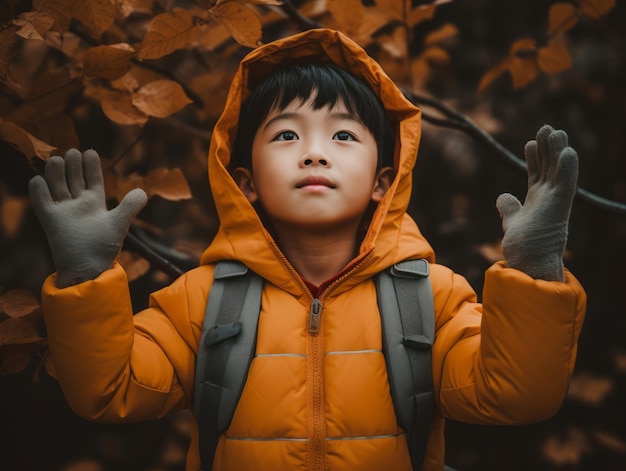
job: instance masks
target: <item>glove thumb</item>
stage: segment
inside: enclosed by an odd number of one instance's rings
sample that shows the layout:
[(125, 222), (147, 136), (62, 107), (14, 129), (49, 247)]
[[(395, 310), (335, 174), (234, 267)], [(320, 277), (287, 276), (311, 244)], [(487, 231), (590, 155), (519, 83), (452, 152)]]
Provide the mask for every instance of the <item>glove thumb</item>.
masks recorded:
[(508, 220), (518, 212), (522, 207), (521, 203), (516, 197), (509, 193), (504, 193), (499, 196), (496, 201), (496, 206), (502, 220), (504, 230), (506, 231)]
[(115, 215), (114, 219), (124, 223), (125, 224), (130, 224), (131, 220), (143, 209), (147, 202), (147, 195), (144, 190), (137, 188), (131, 191), (127, 194), (125, 196), (117, 207), (112, 210)]

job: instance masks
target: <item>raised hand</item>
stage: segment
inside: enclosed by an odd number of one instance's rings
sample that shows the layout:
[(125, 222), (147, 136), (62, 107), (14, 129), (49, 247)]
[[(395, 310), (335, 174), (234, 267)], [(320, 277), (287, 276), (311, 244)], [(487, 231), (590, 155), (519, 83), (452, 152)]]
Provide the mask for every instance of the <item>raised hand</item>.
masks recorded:
[(62, 288), (93, 279), (112, 266), (115, 258), (119, 252), (132, 220), (144, 206), (147, 200), (147, 194), (141, 189), (133, 190), (127, 194), (116, 208), (108, 210), (106, 205), (102, 172), (99, 155), (93, 150), (88, 150), (82, 155), (76, 148), (66, 151), (65, 158), (58, 156), (51, 157), (46, 163), (44, 176), (35, 176), (29, 183), (29, 191), (35, 212), (43, 227), (48, 239), (57, 273), (56, 282), (57, 287)]
[(538, 132), (535, 140), (529, 141), (524, 148), (528, 171), (528, 192), (523, 206), (513, 195), (506, 193), (499, 196), (496, 203), (497, 208), (501, 215), (504, 232), (502, 247), (507, 266), (521, 270), (533, 278), (554, 281), (564, 281), (563, 255), (567, 239), (569, 218), (578, 176), (578, 157), (576, 151), (568, 145), (568, 136), (563, 130), (554, 130), (550, 125), (545, 125)]

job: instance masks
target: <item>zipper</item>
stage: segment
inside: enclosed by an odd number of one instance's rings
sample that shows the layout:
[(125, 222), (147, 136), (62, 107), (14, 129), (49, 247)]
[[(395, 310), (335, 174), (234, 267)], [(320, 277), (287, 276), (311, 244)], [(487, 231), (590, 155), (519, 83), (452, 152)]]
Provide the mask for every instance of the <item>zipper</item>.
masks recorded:
[(312, 302), (310, 306), (309, 323), (308, 332), (311, 334), (318, 334), (320, 329), (322, 304), (319, 299), (320, 298), (315, 298)]

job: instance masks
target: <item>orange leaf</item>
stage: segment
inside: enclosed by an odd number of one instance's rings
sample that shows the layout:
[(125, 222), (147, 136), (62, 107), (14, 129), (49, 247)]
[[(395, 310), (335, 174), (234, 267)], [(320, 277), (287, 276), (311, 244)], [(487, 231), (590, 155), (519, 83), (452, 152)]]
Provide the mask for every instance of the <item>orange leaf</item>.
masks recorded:
[(526, 86), (536, 78), (539, 73), (539, 66), (535, 57), (525, 58), (527, 57), (512, 57), (508, 67), (511, 74), (514, 89), (519, 89)]
[(478, 91), (481, 92), (483, 91), (494, 81), (508, 69), (509, 58), (507, 58), (498, 65), (494, 67), (485, 73), (481, 79), (478, 86)]
[(110, 80), (115, 80), (126, 74), (130, 68), (130, 62), (135, 53), (134, 49), (126, 43), (92, 47), (85, 53), (84, 62), (84, 66), (85, 74), (89, 76), (96, 76)]
[(68, 30), (72, 19), (72, 13), (74, 9), (75, 0), (33, 0), (33, 10), (44, 13), (54, 19), (55, 30), (62, 34)]
[(168, 169), (164, 168), (158, 168), (149, 172), (145, 178), (143, 188), (149, 196), (155, 195), (171, 201), (177, 201), (192, 198), (191, 191), (183, 174), (179, 168)]
[[(405, 8), (410, 9), (410, 3), (405, 0), (376, 0), (376, 3), (380, 10), (381, 10), (387, 15), (392, 18), (403, 21), (405, 20)], [(353, 10), (350, 8), (345, 8), (345, 15), (349, 16)], [(339, 3), (345, 3), (343, 2), (336, 2)], [(329, 3), (327, 0), (327, 4)]]
[(443, 24), (444, 25), (432, 32), (427, 35), (424, 41), (424, 45), (432, 45), (440, 43), (445, 42), (457, 36), (458, 32), (458, 28), (454, 25), (450, 23)]
[(531, 38), (523, 38), (516, 41), (511, 45), (509, 53), (512, 56), (518, 55), (525, 54), (529, 52), (536, 52), (536, 41)]
[(431, 46), (426, 49), (422, 54), (423, 58), (430, 64), (444, 64), (449, 63), (450, 59), (449, 53), (444, 49), (440, 47), (435, 46)]
[(437, 8), (442, 5), (452, 2), (454, 0), (436, 0), (429, 4), (419, 6), (408, 12), (408, 17), (406, 22), (410, 28), (422, 22), (433, 18)]
[(568, 69), (572, 66), (572, 62), (570, 54), (566, 47), (558, 44), (553, 44), (540, 48), (538, 51), (537, 59), (539, 67), (546, 73), (556, 73)]
[(142, 257), (128, 251), (121, 251), (116, 259), (123, 267), (127, 275), (128, 281), (132, 281), (144, 275), (150, 269), (150, 263)]
[(29, 206), (29, 198), (17, 197), (9, 195), (3, 195), (2, 202), (0, 205), (0, 214), (5, 236), (11, 238), (17, 234), (23, 222), (26, 211)]
[(37, 157), (43, 160), (47, 160), (55, 147), (54, 147), (38, 139), (20, 127), (12, 123), (0, 119), (0, 139), (7, 141), (30, 159)]
[(136, 107), (133, 103), (131, 94), (121, 92), (119, 93), (109, 93), (101, 102), (102, 109), (106, 116), (113, 121), (119, 124), (126, 125), (142, 125), (146, 123), (148, 119), (148, 116)]
[(145, 85), (138, 90), (132, 97), (132, 104), (147, 115), (160, 118), (164, 118), (178, 111), (191, 102), (180, 85), (174, 81), (166, 80), (156, 80)]
[(613, 389), (613, 381), (607, 377), (603, 377), (593, 376), (587, 373), (579, 373), (572, 378), (568, 392), (568, 396), (586, 404), (597, 405), (601, 403), (604, 399)]
[(586, 15), (594, 19), (598, 19), (606, 15), (609, 11), (615, 7), (616, 0), (581, 0), (580, 5), (580, 10)]
[(26, 290), (20, 289), (15, 289), (7, 292), (0, 296), (0, 311), (12, 318), (22, 318), (32, 314), (40, 308), (40, 304), (32, 293)]
[(380, 46), (385, 50), (393, 57), (399, 59), (404, 58), (408, 56), (406, 33), (404, 28), (399, 27), (394, 30), (392, 34), (377, 38), (380, 40)]
[(568, 464), (575, 464), (579, 463), (584, 453), (590, 451), (590, 447), (585, 433), (577, 429), (569, 429), (566, 438), (554, 437), (548, 438), (543, 448), (544, 453), (550, 461), (559, 465)]
[(0, 323), (0, 346), (7, 345), (14, 345), (32, 343), (39, 341), (41, 339), (36, 332), (32, 323), (21, 319), (9, 318)]
[(157, 59), (169, 54), (176, 50), (189, 46), (192, 42), (197, 31), (193, 17), (190, 13), (184, 10), (176, 9), (169, 13), (163, 13), (153, 18), (143, 39), (139, 52), (139, 59)]
[(120, 12), (124, 18), (128, 17), (133, 13), (151, 13), (153, 8), (154, 0), (119, 0), (118, 3)]
[(229, 32), (235, 40), (240, 44), (247, 47), (254, 48), (261, 45), (262, 28), (258, 17), (250, 9), (240, 2), (230, 2), (217, 5), (208, 11), (212, 17), (219, 21)]
[(549, 17), (548, 36), (556, 35), (565, 32), (577, 24), (579, 17), (579, 12), (577, 7), (570, 3), (556, 3), (551, 6), (549, 12)]
[(78, 0), (73, 3), (73, 17), (81, 23), (92, 33), (99, 38), (112, 24), (115, 18), (117, 11), (111, 0)]
[(16, 34), (26, 39), (44, 40), (44, 36), (52, 27), (54, 23), (54, 19), (46, 14), (38, 12), (23, 12), (17, 19), (13, 20), (13, 24), (22, 27)]

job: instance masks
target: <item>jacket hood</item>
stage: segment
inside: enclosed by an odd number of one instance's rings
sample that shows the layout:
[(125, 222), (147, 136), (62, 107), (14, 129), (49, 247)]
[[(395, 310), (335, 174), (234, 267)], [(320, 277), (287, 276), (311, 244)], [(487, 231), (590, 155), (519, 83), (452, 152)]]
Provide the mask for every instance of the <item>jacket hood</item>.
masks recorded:
[(292, 271), (254, 209), (239, 189), (227, 169), (235, 139), (241, 106), (257, 85), (272, 73), (277, 66), (306, 60), (332, 62), (366, 82), (380, 99), (386, 109), (396, 136), (394, 163), (396, 174), (393, 183), (375, 211), (356, 260), (367, 259), (355, 275), (357, 282), (401, 260), (422, 257), (434, 261), (433, 251), (406, 212), (411, 196), (412, 174), (421, 134), (421, 110), (410, 103), (377, 63), (356, 43), (340, 32), (327, 29), (314, 29), (269, 43), (250, 52), (241, 62), (231, 84), (224, 111), (214, 128), (208, 156), (209, 179), (220, 223), (218, 234), (202, 256), (201, 265), (225, 259), (238, 259), (260, 275), (286, 290), (296, 292), (301, 285), (294, 280)]

